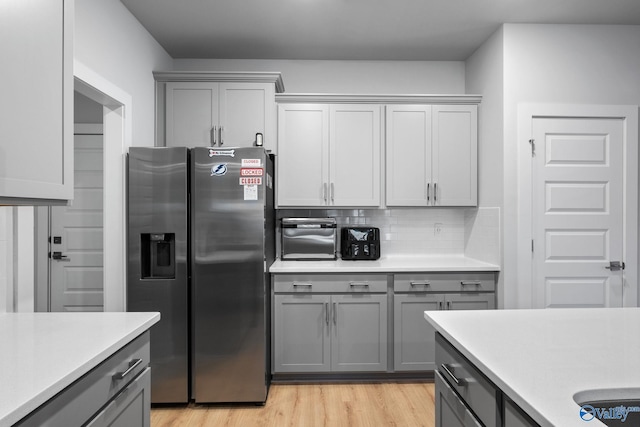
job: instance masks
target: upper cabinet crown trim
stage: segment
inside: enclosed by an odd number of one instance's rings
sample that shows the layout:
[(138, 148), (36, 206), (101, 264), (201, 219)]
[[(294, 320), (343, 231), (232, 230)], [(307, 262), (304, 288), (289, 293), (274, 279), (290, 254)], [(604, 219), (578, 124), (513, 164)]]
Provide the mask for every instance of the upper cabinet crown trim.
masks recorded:
[(156, 81), (161, 82), (168, 82), (177, 81), (181, 82), (190, 81), (206, 81), (225, 82), (270, 83), (275, 84), (276, 93), (280, 93), (284, 92), (284, 85), (281, 72), (210, 72), (188, 71), (154, 71), (153, 74)]
[(448, 95), (444, 94), (434, 95), (420, 94), (406, 95), (384, 94), (335, 94), (313, 93), (278, 93), (276, 96), (276, 102), (281, 103), (344, 103), (391, 104), (463, 104), (467, 105), (472, 104), (479, 104), (482, 99), (482, 95), (462, 94), (458, 94)]

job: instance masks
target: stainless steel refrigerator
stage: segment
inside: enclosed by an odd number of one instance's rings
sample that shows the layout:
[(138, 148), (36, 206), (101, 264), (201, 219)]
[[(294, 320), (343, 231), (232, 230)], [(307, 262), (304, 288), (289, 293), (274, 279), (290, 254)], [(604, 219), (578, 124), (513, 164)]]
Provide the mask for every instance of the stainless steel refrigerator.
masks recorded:
[(161, 321), (151, 329), (152, 403), (174, 403), (192, 400), (198, 403), (264, 402), (269, 391), (270, 315), (269, 311), (270, 279), (268, 268), (275, 259), (275, 215), (273, 201), (273, 161), (262, 148), (153, 148), (131, 147), (128, 156), (128, 262), (127, 305), (128, 311), (161, 311)]

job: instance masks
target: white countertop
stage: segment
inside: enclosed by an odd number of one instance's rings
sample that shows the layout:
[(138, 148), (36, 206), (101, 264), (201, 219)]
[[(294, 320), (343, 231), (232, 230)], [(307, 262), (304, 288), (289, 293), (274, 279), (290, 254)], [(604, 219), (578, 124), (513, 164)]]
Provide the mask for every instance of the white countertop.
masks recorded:
[[(580, 407), (573, 399), (574, 394), (587, 390), (601, 389), (606, 390), (601, 396), (640, 398), (640, 308), (622, 308), (618, 309), (570, 309), (425, 312), (425, 318), (507, 395), (542, 426), (584, 426), (585, 422), (579, 416)], [(594, 426), (603, 424), (595, 419), (587, 424)]]
[(160, 318), (160, 313), (8, 313), (0, 315), (0, 427), (12, 425), (37, 408), (156, 323)]
[(269, 269), (269, 273), (377, 273), (416, 272), (457, 271), (500, 271), (500, 266), (460, 255), (438, 256), (384, 256), (377, 260), (355, 261), (348, 260), (312, 261), (284, 260), (277, 259)]

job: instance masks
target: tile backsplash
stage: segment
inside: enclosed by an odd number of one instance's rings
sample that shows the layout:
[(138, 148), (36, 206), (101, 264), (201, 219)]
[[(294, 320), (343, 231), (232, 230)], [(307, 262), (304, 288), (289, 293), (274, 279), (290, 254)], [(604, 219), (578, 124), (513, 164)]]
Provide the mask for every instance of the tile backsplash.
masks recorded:
[(336, 217), (338, 228), (346, 226), (371, 226), (380, 228), (381, 250), (382, 256), (425, 255), (464, 255), (495, 264), (499, 264), (499, 208), (390, 208), (388, 209), (292, 209), (277, 210), (277, 218), (290, 217)]

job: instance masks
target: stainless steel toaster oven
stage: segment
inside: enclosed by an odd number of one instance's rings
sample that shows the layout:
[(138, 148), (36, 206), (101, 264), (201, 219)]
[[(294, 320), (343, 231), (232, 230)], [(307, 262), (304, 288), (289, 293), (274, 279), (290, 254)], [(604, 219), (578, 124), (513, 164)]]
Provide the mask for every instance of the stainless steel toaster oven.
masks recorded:
[(282, 218), (281, 229), (282, 240), (281, 243), (281, 259), (286, 260), (332, 260), (337, 258), (337, 230), (335, 218)]

